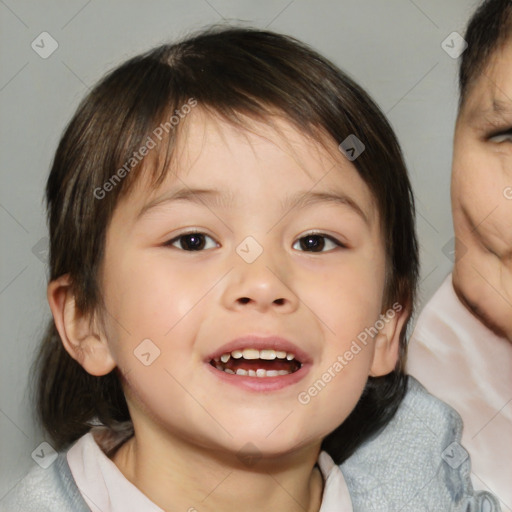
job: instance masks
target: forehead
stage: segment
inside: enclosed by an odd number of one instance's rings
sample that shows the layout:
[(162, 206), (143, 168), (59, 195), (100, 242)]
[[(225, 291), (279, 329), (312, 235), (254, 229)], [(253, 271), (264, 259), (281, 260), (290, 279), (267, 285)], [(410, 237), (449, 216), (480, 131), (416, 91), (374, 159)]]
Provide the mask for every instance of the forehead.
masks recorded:
[(512, 40), (508, 40), (503, 46), (496, 50), (470, 90), (461, 113), (464, 119), (471, 123), (486, 121), (498, 123), (502, 120), (510, 120), (512, 116)]
[[(242, 155), (246, 158), (248, 153), (257, 160), (268, 158), (292, 162), (305, 173), (315, 171), (311, 167), (326, 168), (335, 164), (341, 158), (335, 144), (325, 135), (321, 137), (321, 142), (300, 131), (288, 121), (276, 115), (263, 120), (257, 120), (241, 117), (242, 125), (236, 125), (198, 108), (189, 118), (177, 141), (172, 160), (172, 167), (175, 174), (184, 177), (195, 172), (201, 172), (201, 167), (196, 163), (215, 165), (216, 159), (227, 161), (234, 161)], [(211, 177), (222, 176), (220, 172)], [(311, 165), (313, 160), (317, 166)], [(266, 162), (261, 161), (262, 166)]]
[(244, 126), (237, 126), (197, 108), (180, 128), (164, 180), (158, 187), (151, 186), (150, 173), (144, 171), (127, 198), (131, 204), (138, 203), (149, 204), (166, 193), (185, 188), (212, 188), (223, 192), (225, 198), (231, 199), (231, 206), (236, 204), (236, 191), (244, 181), (239, 178), (244, 176), (253, 183), (255, 174), (261, 177), (260, 183), (284, 194), (297, 189), (305, 191), (343, 193), (349, 191), (370, 217), (378, 216), (372, 194), (352, 163), (347, 160), (339, 150), (335, 142), (326, 134), (319, 140), (302, 132), (286, 120), (277, 116), (263, 121), (244, 119)]

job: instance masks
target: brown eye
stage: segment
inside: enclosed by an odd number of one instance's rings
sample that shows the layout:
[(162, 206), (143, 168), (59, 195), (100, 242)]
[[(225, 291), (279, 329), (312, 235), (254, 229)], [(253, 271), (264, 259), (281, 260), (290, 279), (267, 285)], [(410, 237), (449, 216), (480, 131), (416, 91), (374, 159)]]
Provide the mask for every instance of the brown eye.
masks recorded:
[(341, 243), (333, 238), (322, 234), (310, 234), (300, 238), (294, 243), (293, 248), (298, 250), (310, 252), (326, 252), (336, 248), (337, 247), (342, 247)]
[(210, 237), (203, 233), (195, 232), (181, 235), (166, 243), (165, 245), (175, 247), (182, 250), (189, 251), (201, 251), (207, 249), (213, 248), (217, 246), (216, 242)]

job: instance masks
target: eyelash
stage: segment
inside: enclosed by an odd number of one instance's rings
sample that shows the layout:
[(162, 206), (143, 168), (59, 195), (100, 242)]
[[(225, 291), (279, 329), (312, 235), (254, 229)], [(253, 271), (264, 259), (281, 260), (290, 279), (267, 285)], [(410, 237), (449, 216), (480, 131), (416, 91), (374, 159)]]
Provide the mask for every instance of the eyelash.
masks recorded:
[[(488, 135), (487, 138), (488, 141), (499, 144), (505, 142), (512, 142), (512, 128), (508, 128), (510, 129), (497, 131)], [(494, 140), (492, 139), (503, 138), (500, 140)]]
[[(192, 249), (192, 250), (176, 247), (174, 245), (175, 243), (180, 242), (180, 240), (188, 236), (196, 235), (204, 236), (213, 240), (213, 238), (206, 234), (198, 231), (193, 231), (184, 233), (166, 242), (165, 242), (164, 246), (177, 248), (177, 249), (189, 252), (200, 252), (207, 249), (202, 248), (200, 249)], [(324, 233), (316, 232), (312, 232), (304, 235), (295, 241), (292, 247), (301, 240), (306, 239), (309, 237), (317, 237), (322, 238), (330, 242), (339, 248), (347, 248), (347, 246), (335, 238), (331, 236)], [(326, 251), (302, 251), (305, 252), (329, 252), (333, 250), (333, 248)], [(211, 247), (207, 248), (211, 250)]]

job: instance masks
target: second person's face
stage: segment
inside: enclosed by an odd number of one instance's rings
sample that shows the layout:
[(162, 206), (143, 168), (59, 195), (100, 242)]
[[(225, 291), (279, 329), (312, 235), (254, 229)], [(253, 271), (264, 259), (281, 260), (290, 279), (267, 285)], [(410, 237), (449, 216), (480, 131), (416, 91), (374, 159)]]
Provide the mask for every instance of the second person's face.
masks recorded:
[(470, 310), (496, 332), (512, 341), (512, 41), (495, 54), (476, 82), (471, 88), (457, 120), (454, 143), (451, 196), (456, 240), (456, 259), (454, 273), (454, 287)]

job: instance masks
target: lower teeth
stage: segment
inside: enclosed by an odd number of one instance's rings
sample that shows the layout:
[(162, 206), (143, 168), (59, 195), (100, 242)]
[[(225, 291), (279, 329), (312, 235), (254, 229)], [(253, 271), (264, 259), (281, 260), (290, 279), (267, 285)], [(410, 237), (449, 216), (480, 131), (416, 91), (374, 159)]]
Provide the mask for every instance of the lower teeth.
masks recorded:
[(236, 370), (236, 372), (228, 368), (224, 369), (221, 365), (216, 365), (216, 368), (229, 374), (244, 376), (264, 378), (265, 377), (273, 377), (291, 374), (292, 372), (285, 370), (267, 370), (263, 369), (251, 370), (245, 370), (240, 368)]

